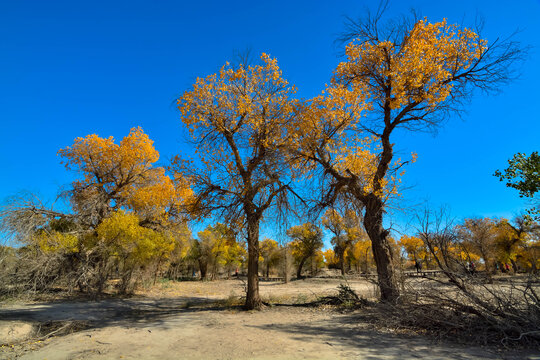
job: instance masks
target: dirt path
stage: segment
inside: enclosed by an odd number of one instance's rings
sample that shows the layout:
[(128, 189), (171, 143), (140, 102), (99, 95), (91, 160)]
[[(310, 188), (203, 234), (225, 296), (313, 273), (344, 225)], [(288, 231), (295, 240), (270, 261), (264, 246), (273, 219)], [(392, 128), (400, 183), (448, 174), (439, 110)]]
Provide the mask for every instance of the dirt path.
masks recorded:
[[(0, 350), (0, 358), (41, 359), (256, 359), (464, 359), (528, 358), (516, 353), (499, 354), (494, 350), (445, 344), (434, 344), (423, 337), (398, 335), (378, 332), (359, 320), (359, 314), (340, 314), (319, 309), (285, 306), (272, 306), (260, 312), (244, 312), (224, 305), (232, 299), (232, 295), (225, 297), (213, 293), (228, 290), (227, 294), (234, 294), (239, 284), (232, 282), (182, 284), (182, 288), (164, 286), (159, 292), (163, 297), (135, 298), (124, 300), (105, 300), (93, 302), (54, 302), (37, 304), (4, 306), (0, 310), (0, 320), (5, 321), (19, 321), (39, 323), (58, 321), (86, 324), (88, 329), (63, 336), (49, 338), (42, 342), (27, 341), (19, 345), (5, 347)], [(313, 295), (327, 293), (335, 289), (336, 282), (304, 282), (293, 285), (265, 284), (261, 286), (263, 297), (270, 296), (300, 300)], [(350, 285), (369, 292), (369, 285), (358, 283)], [(215, 300), (222, 298), (220, 305), (216, 307)], [(199, 292), (198, 296), (186, 295), (195, 293)]]

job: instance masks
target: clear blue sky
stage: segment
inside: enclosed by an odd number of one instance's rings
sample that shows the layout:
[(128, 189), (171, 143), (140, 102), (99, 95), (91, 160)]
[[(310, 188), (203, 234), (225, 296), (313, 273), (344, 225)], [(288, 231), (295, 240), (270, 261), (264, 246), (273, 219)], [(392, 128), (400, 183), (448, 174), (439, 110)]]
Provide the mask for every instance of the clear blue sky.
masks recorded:
[[(0, 1), (0, 119), (2, 127), (0, 146), (0, 200), (21, 190), (37, 191), (46, 199), (54, 199), (59, 187), (70, 182), (73, 177), (60, 165), (57, 150), (71, 144), (74, 138), (92, 133), (121, 139), (133, 126), (141, 126), (154, 141), (164, 160), (177, 153), (189, 153), (174, 100), (199, 77), (213, 73), (238, 50), (250, 48), (254, 56), (264, 51), (277, 58), (286, 78), (299, 87), (299, 96), (308, 97), (319, 94), (339, 60), (340, 48), (333, 43), (343, 29), (344, 17), (361, 17), (366, 6), (374, 6), (375, 1), (184, 1)], [(521, 30), (515, 39), (533, 47), (522, 69), (522, 79), (505, 88), (499, 96), (476, 95), (462, 119), (452, 118), (436, 134), (399, 133), (393, 140), (402, 153), (417, 152), (419, 161), (408, 169), (404, 182), (415, 187), (406, 191), (403, 205), (418, 203), (427, 199), (435, 205), (448, 204), (455, 216), (510, 216), (526, 206), (514, 190), (507, 189), (491, 173), (504, 167), (513, 153), (539, 150), (540, 120), (539, 104), (540, 64), (540, 0), (521, 0), (514, 2), (500, 0), (410, 1), (393, 0), (390, 4), (388, 16), (404, 14), (413, 8), (433, 22), (446, 17), (452, 23), (473, 24), (477, 14), (485, 19), (484, 37), (490, 40)]]

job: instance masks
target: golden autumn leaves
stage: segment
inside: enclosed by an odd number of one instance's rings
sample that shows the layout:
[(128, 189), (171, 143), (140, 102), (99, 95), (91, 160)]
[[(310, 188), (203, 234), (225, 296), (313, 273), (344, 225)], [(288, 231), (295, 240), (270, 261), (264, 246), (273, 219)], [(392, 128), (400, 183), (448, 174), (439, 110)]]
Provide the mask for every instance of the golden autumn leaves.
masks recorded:
[[(228, 63), (222, 67), (219, 73), (197, 79), (192, 90), (186, 91), (178, 101), (178, 105), (182, 118), (196, 144), (196, 152), (200, 161), (206, 166), (206, 171), (214, 171), (218, 165), (223, 165), (226, 172), (234, 172), (244, 152), (251, 149), (255, 152), (265, 149), (271, 151), (284, 146), (288, 141), (285, 131), (287, 126), (292, 122), (297, 102), (293, 97), (295, 89), (284, 80), (276, 60), (263, 53), (260, 65), (241, 66), (234, 68)], [(232, 190), (242, 185), (232, 182), (228, 185)], [(231, 147), (231, 138), (240, 140)]]
[[(284, 79), (276, 59), (262, 53), (259, 65), (224, 65), (218, 73), (197, 80), (192, 89), (186, 91), (178, 101), (183, 123), (187, 126), (196, 145), (196, 152), (207, 173), (229, 180), (223, 185), (223, 192), (246, 194), (246, 184), (241, 177), (264, 163), (264, 177), (278, 176), (284, 164), (289, 167), (285, 175), (290, 179), (315, 176), (314, 170), (321, 166), (334, 176), (355, 179), (355, 190), (362, 195), (375, 194), (379, 199), (397, 195), (403, 161), (394, 159), (390, 166), (395, 172), (384, 171), (380, 177), (381, 135), (376, 128), (365, 126), (372, 114), (385, 107), (394, 113), (396, 124), (401, 120), (400, 113), (412, 106), (420, 104), (425, 111), (445, 101), (451, 93), (455, 74), (471, 67), (483, 55), (487, 43), (472, 31), (442, 22), (430, 23), (425, 19), (417, 22), (398, 44), (388, 40), (360, 41), (354, 39), (346, 46), (346, 59), (336, 67), (330, 83), (320, 95), (304, 101), (295, 98), (296, 88)], [(143, 221), (166, 221), (174, 208), (193, 201), (192, 178), (182, 171), (176, 171), (172, 178), (160, 167), (153, 166), (160, 157), (152, 142), (140, 128), (135, 128), (117, 145), (112, 138), (104, 138), (94, 135), (76, 139), (73, 145), (59, 151), (67, 167), (80, 173), (82, 178), (73, 184), (75, 195), (72, 199), (74, 208), (86, 212), (94, 199), (109, 195), (107, 206), (92, 210), (98, 219), (120, 209), (136, 212)], [(258, 178), (258, 186), (264, 187), (267, 182)], [(261, 157), (272, 153), (271, 160)]]
[(409, 104), (425, 102), (428, 107), (446, 100), (452, 88), (453, 77), (456, 73), (469, 69), (482, 55), (486, 48), (486, 41), (479, 38), (476, 33), (468, 29), (458, 29), (456, 25), (448, 25), (446, 21), (431, 24), (424, 19), (417, 22), (404, 39), (402, 44), (396, 44), (390, 41), (383, 41), (375, 43), (365, 42), (359, 44), (353, 40), (346, 48), (347, 61), (340, 63), (335, 72), (336, 79), (341, 83), (345, 83), (355, 91), (360, 91), (368, 97), (375, 100), (384, 98), (380, 85), (372, 78), (367, 81), (364, 75), (368, 73), (377, 75), (376, 79), (384, 82), (391, 83), (391, 109), (398, 109)]
[[(233, 67), (228, 63), (222, 67), (219, 73), (198, 79), (191, 90), (185, 92), (177, 102), (184, 122), (197, 144), (198, 155), (209, 171), (215, 171), (217, 163), (226, 163), (227, 170), (234, 172), (235, 163), (239, 160), (226, 144), (209, 135), (214, 132), (241, 136), (245, 147), (272, 149), (289, 149), (288, 160), (295, 170), (294, 177), (312, 176), (311, 171), (323, 162), (342, 176), (355, 176), (363, 193), (384, 197), (398, 194), (398, 185), (403, 171), (375, 179), (381, 147), (378, 136), (372, 128), (366, 131), (367, 118), (384, 107), (397, 114), (402, 110), (420, 106), (426, 112), (445, 102), (451, 92), (455, 75), (467, 70), (481, 57), (486, 48), (486, 41), (470, 30), (447, 24), (446, 20), (433, 24), (424, 19), (417, 22), (398, 44), (388, 41), (359, 41), (355, 38), (346, 46), (346, 60), (338, 65), (331, 82), (322, 94), (312, 99), (301, 101), (292, 97), (297, 90), (284, 79), (275, 59), (262, 53), (260, 65), (254, 65)], [(401, 168), (402, 163), (399, 159), (390, 168)], [(230, 183), (233, 188), (243, 185)], [(213, 140), (196, 142), (204, 138)], [(417, 157), (413, 154), (411, 162)]]
[(128, 135), (117, 145), (112, 137), (102, 138), (94, 134), (81, 138), (77, 138), (72, 146), (60, 150), (59, 154), (64, 160), (66, 167), (79, 173), (83, 177), (72, 185), (77, 193), (73, 200), (75, 208), (85, 208), (94, 197), (106, 197), (108, 212), (121, 209), (128, 209), (137, 213), (142, 218), (155, 221), (165, 221), (171, 208), (182, 204), (192, 196), (192, 192), (186, 181), (178, 174), (174, 180), (167, 176), (163, 167), (153, 167), (159, 158), (159, 154), (153, 145), (153, 141), (145, 134), (141, 128), (133, 128)]

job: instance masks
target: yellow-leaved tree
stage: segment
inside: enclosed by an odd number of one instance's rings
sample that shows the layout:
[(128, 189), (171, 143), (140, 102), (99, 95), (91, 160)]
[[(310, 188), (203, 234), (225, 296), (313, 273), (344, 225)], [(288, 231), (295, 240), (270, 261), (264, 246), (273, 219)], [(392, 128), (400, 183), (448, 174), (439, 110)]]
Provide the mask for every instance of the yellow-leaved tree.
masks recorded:
[(322, 225), (331, 232), (333, 236), (331, 242), (334, 248), (334, 253), (338, 260), (340, 270), (343, 276), (345, 273), (345, 259), (347, 251), (351, 250), (355, 243), (360, 237), (362, 232), (361, 225), (361, 220), (353, 210), (348, 209), (344, 211), (343, 217), (338, 210), (329, 207), (322, 218)]
[(94, 134), (75, 139), (74, 144), (58, 151), (67, 169), (78, 172), (81, 177), (72, 183), (72, 187), (66, 194), (69, 198), (78, 217), (89, 227), (96, 227), (113, 212), (122, 209), (135, 211), (144, 225), (156, 226), (180, 214), (180, 208), (192, 195), (192, 191), (187, 181), (178, 174), (173, 180), (165, 173), (165, 168), (153, 166), (159, 160), (159, 154), (153, 145), (153, 141), (139, 128), (134, 128), (117, 145), (113, 137), (103, 138)]
[(287, 130), (294, 114), (296, 102), (292, 97), (296, 90), (284, 79), (275, 59), (263, 53), (258, 65), (241, 64), (236, 67), (226, 64), (218, 73), (197, 80), (192, 89), (185, 92), (178, 101), (182, 122), (187, 126), (196, 149), (197, 162), (185, 162), (177, 156), (174, 167), (177, 173), (185, 175), (192, 182), (196, 195), (195, 208), (203, 215), (212, 213), (221, 215), (228, 221), (244, 220), (243, 229), (246, 234), (248, 246), (248, 282), (245, 308), (258, 309), (262, 306), (258, 289), (259, 229), (266, 211), (284, 209), (294, 175), (285, 149), (289, 142)]
[[(80, 271), (90, 271), (96, 275), (81, 274), (77, 276), (80, 289), (93, 288), (100, 293), (116, 267), (122, 279), (120, 286), (122, 292), (127, 291), (134, 271), (151, 262), (155, 262), (155, 276), (160, 271), (160, 267), (176, 248), (183, 246), (189, 236), (186, 226), (187, 217), (183, 213), (183, 207), (192, 201), (192, 191), (186, 179), (177, 173), (174, 178), (169, 177), (163, 167), (155, 166), (160, 156), (153, 145), (153, 141), (139, 128), (134, 128), (117, 144), (113, 137), (103, 138), (94, 134), (75, 139), (74, 144), (58, 151), (67, 168), (77, 172), (80, 176), (64, 194), (72, 204), (73, 214), (68, 217), (77, 227), (61, 238), (70, 245), (72, 233), (77, 235), (77, 243), (69, 246), (77, 250), (77, 257)], [(49, 240), (61, 239), (55, 232), (49, 232)]]
[(419, 237), (403, 235), (399, 240), (398, 244), (401, 248), (405, 250), (408, 258), (413, 264), (417, 262), (424, 263), (424, 265), (427, 269), (428, 251), (423, 241)]
[(273, 239), (265, 238), (260, 244), (260, 255), (262, 259), (264, 265), (266, 269), (265, 274), (266, 278), (270, 276), (270, 268), (277, 265), (281, 258), (282, 250), (277, 242)]
[[(175, 246), (174, 238), (148, 228), (143, 227), (139, 225), (140, 220), (137, 215), (120, 210), (113, 213), (99, 224), (96, 230), (98, 238), (99, 246), (106, 250), (109, 256), (117, 259), (111, 264), (118, 266), (119, 272), (122, 276), (119, 290), (123, 293), (127, 291), (134, 271), (138, 268), (149, 263), (153, 259), (171, 253)], [(103, 261), (102, 266), (109, 266), (109, 261)], [(107, 271), (99, 271), (100, 274), (107, 274)]]
[(385, 26), (381, 23), (382, 13), (365, 21), (353, 22), (346, 49), (346, 59), (337, 66), (330, 84), (323, 94), (306, 103), (301, 114), (296, 119), (296, 138), (292, 146), (295, 155), (304, 160), (302, 167), (321, 179), (321, 206), (327, 206), (342, 198), (364, 211), (363, 222), (371, 242), (378, 275), (378, 282), (382, 301), (396, 302), (400, 295), (389, 237), (390, 233), (383, 222), (388, 200), (397, 193), (403, 165), (415, 158), (414, 153), (410, 160), (403, 161), (395, 157), (392, 135), (398, 129), (416, 131), (435, 127), (449, 115), (455, 113), (475, 89), (492, 90), (512, 77), (511, 65), (521, 53), (514, 43), (499, 41), (490, 45), (472, 30), (449, 24), (445, 21), (430, 23), (427, 19), (394, 21)]
[(316, 262), (323, 261), (323, 253), (320, 251), (323, 245), (322, 236), (323, 236), (322, 231), (319, 227), (311, 223), (305, 223), (305, 224), (294, 226), (287, 230), (287, 234), (292, 240), (289, 245), (293, 256), (297, 264), (297, 278), (302, 279), (302, 269), (307, 260), (311, 259), (312, 265)]

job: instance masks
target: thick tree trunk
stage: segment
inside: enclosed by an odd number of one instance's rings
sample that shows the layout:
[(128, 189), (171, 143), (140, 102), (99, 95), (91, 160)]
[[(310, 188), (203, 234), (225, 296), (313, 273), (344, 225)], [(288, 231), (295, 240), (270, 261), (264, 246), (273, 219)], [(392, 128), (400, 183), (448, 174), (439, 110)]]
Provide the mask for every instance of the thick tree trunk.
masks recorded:
[(393, 253), (388, 238), (388, 231), (383, 228), (382, 220), (383, 208), (383, 203), (377, 196), (371, 194), (366, 204), (364, 220), (364, 225), (372, 244), (373, 255), (376, 265), (378, 277), (378, 284), (380, 289), (382, 301), (396, 303), (400, 295), (393, 262)]
[(248, 284), (245, 308), (248, 310), (260, 309), (262, 306), (262, 302), (259, 295), (259, 276), (258, 269), (259, 247), (259, 219), (255, 218), (250, 218), (248, 215), (247, 222), (248, 258)]
[(344, 276), (345, 274), (345, 267), (344, 254), (342, 254), (339, 259), (340, 265), (341, 275)]

